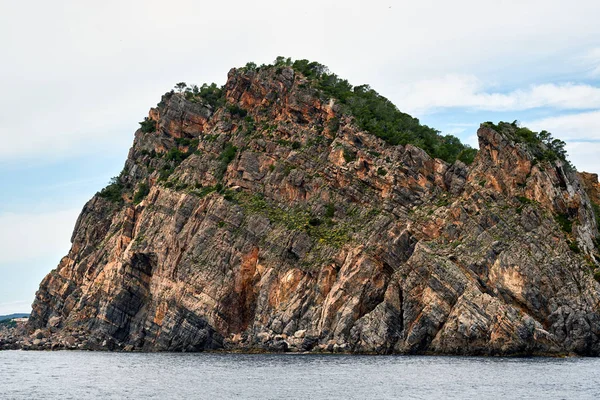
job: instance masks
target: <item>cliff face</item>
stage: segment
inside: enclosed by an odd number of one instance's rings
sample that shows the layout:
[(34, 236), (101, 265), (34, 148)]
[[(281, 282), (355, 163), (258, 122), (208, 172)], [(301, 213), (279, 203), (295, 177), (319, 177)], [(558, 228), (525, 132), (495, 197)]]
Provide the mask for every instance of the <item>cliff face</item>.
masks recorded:
[[(527, 149), (512, 140), (509, 132), (500, 132), (483, 125), (478, 131), (480, 150), (470, 167), (458, 161), (451, 165), (411, 145), (391, 146), (358, 128), (334, 100), (324, 99), (303, 76), (286, 67), (256, 71), (232, 70), (225, 85), (224, 104), (211, 103), (193, 95), (169, 94), (149, 113), (148, 128), (138, 130), (118, 185), (120, 198), (110, 200), (99, 194), (86, 204), (75, 226), (70, 252), (42, 282), (34, 303), (29, 327), (58, 335), (78, 331), (90, 345), (131, 349), (189, 351), (212, 349), (286, 351), (328, 351), (471, 354), (600, 354), (600, 286), (594, 279), (597, 228), (591, 201), (579, 176), (557, 161), (537, 162)], [(586, 186), (591, 194), (596, 181)]]

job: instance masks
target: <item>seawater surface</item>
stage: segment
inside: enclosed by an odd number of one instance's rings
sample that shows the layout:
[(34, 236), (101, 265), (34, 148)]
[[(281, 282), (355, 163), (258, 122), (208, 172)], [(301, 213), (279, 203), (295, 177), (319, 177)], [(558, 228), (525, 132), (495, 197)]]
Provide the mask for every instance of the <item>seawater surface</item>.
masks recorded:
[(296, 354), (264, 355), (217, 354), (211, 353), (182, 354), (172, 353), (117, 353), (64, 351), (49, 352), (0, 351), (0, 399), (394, 399), (398, 398), (421, 399), (534, 399), (600, 399), (600, 359), (582, 358), (490, 358), (407, 356), (302, 355)]

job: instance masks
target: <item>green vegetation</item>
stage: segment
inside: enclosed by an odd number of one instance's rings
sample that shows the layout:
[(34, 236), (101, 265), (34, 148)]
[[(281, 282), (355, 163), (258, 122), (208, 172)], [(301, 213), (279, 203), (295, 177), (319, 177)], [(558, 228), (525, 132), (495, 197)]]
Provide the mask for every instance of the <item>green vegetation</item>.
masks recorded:
[(96, 194), (100, 197), (108, 200), (114, 203), (123, 203), (123, 196), (124, 186), (121, 181), (120, 176), (112, 177), (108, 185)]
[(236, 153), (238, 149), (234, 145), (229, 142), (227, 142), (224, 147), (223, 150), (219, 156), (220, 164), (216, 171), (216, 176), (218, 180), (222, 179), (229, 164), (235, 157)]
[(208, 134), (204, 136), (204, 140), (205, 140), (210, 143), (212, 143), (216, 141), (218, 137), (218, 135)]
[(8, 319), (0, 321), (0, 327), (13, 328), (14, 328), (18, 325), (17, 324), (13, 319)]
[(159, 182), (163, 182), (168, 180), (169, 176), (174, 172), (174, 167), (170, 165), (166, 164), (161, 169), (159, 173), (159, 177), (157, 181)]
[[(335, 224), (328, 216), (328, 220), (324, 221), (313, 215), (307, 210), (297, 207), (286, 209), (274, 206), (265, 200), (261, 194), (252, 195), (242, 192), (236, 195), (237, 201), (245, 210), (255, 213), (261, 213), (266, 215), (272, 223), (284, 225), (287, 229), (304, 231), (319, 244), (327, 245), (338, 248), (350, 241), (350, 236), (351, 228), (346, 224)], [(329, 205), (328, 208), (326, 213), (329, 213)]]
[(224, 95), (225, 95), (225, 91), (214, 83), (210, 84), (211, 85), (204, 84), (200, 87), (197, 93), (197, 96), (204, 100), (208, 104), (214, 109), (223, 104), (225, 100)]
[(258, 68), (256, 63), (252, 62), (248, 62), (244, 67), (240, 68), (240, 70), (247, 71), (256, 71)]
[(187, 84), (184, 82), (179, 82), (173, 87), (180, 93), (181, 93), (187, 88)]
[(160, 155), (154, 149), (150, 151), (146, 150), (141, 150), (140, 154), (143, 156), (147, 156), (151, 158), (155, 158)]
[(384, 168), (380, 167), (377, 170), (377, 174), (381, 176), (383, 176), (387, 175), (387, 171)]
[(256, 132), (256, 127), (254, 118), (250, 115), (247, 115), (244, 119), (245, 125), (244, 123), (245, 129), (244, 134), (247, 135), (251, 135)]
[(335, 207), (333, 203), (331, 202), (326, 204), (325, 217), (329, 219), (333, 218), (335, 213)]
[(344, 160), (348, 163), (356, 160), (356, 153), (355, 153), (350, 150), (346, 148), (343, 149), (343, 154)]
[(595, 217), (597, 226), (600, 230), (600, 206), (597, 204), (593, 202), (591, 202), (592, 207)]
[(194, 103), (201, 102), (210, 106), (213, 110), (222, 105), (225, 104), (224, 91), (222, 87), (218, 87), (215, 83), (209, 84), (204, 84), (200, 87), (196, 85), (187, 86), (183, 81), (175, 85), (175, 89), (181, 94), (182, 92), (187, 100)]
[(568, 169), (573, 170), (574, 167), (567, 158), (567, 153), (565, 149), (566, 143), (561, 140), (553, 138), (551, 133), (544, 130), (538, 133), (524, 127), (519, 126), (518, 121), (514, 121), (511, 123), (501, 121), (496, 125), (491, 122), (487, 122), (482, 125), (493, 129), (498, 132), (504, 133), (516, 142), (525, 145), (529, 151), (533, 154), (537, 162), (552, 161), (559, 160), (563, 162)]
[(220, 192), (224, 189), (223, 188), (222, 184), (216, 184), (218, 185), (204, 187), (197, 185), (195, 189), (194, 189), (189, 192), (201, 198), (205, 197), (211, 193), (216, 192)]
[(145, 133), (150, 133), (156, 131), (156, 121), (153, 120), (147, 117), (141, 122), (139, 122), (141, 131)]
[(199, 139), (197, 138), (192, 139), (188, 138), (175, 138), (175, 143), (179, 146), (186, 147), (197, 148), (199, 144)]
[(517, 199), (523, 204), (532, 204), (535, 202), (530, 199), (526, 197), (521, 196), (517, 196)]
[(575, 253), (579, 254), (581, 251), (576, 241), (569, 241), (568, 243), (570, 250), (574, 252)]
[(339, 118), (335, 117), (332, 117), (327, 123), (327, 127), (331, 133), (335, 135), (338, 132), (340, 124)]
[(478, 150), (467, 146), (465, 146), (465, 148), (457, 155), (457, 159), (468, 165), (472, 164), (476, 155)]
[(227, 142), (221, 154), (220, 155), (219, 159), (227, 165), (235, 158), (235, 155), (237, 151), (237, 147), (233, 146), (230, 142)]
[(138, 189), (134, 196), (133, 200), (134, 204), (138, 204), (148, 195), (150, 190), (149, 185), (145, 182), (143, 182), (139, 184)]
[[(159, 172), (158, 182), (166, 182), (175, 169), (186, 159), (195, 152), (199, 144), (199, 139), (197, 138), (192, 139), (188, 138), (176, 138), (175, 141), (178, 146), (187, 147), (185, 152), (176, 147), (170, 148), (167, 152), (162, 155), (168, 163), (162, 166), (161, 170)], [(174, 185), (164, 185), (167, 187), (171, 187)]]
[(243, 118), (247, 116), (247, 111), (236, 104), (228, 104), (226, 108), (230, 113), (231, 115), (235, 117), (235, 116)]
[(187, 158), (187, 154), (181, 151), (177, 148), (171, 148), (165, 155), (165, 159), (168, 161), (173, 161), (177, 164), (181, 164), (180, 163)]
[(571, 233), (572, 231), (572, 222), (568, 215), (566, 214), (557, 214), (555, 217), (556, 222), (558, 223), (562, 230), (566, 233)]
[[(423, 149), (433, 157), (440, 158), (452, 164), (461, 155), (460, 160), (468, 164), (473, 161), (476, 150), (461, 143), (459, 139), (451, 135), (440, 135), (439, 131), (420, 124), (419, 120), (399, 111), (393, 103), (378, 93), (367, 85), (353, 86), (347, 81), (330, 72), (327, 67), (319, 63), (306, 60), (297, 60), (293, 61), (289, 58), (279, 57), (273, 62), (275, 67), (289, 66), (311, 80), (313, 86), (321, 91), (325, 96), (337, 99), (342, 106), (345, 113), (351, 114), (360, 128), (380, 138), (393, 145), (400, 145), (412, 144)], [(337, 121), (334, 125), (329, 127), (332, 132), (337, 131)]]
[(283, 169), (284, 176), (288, 176), (291, 172), (292, 170), (296, 169), (296, 167), (290, 164), (286, 164)]

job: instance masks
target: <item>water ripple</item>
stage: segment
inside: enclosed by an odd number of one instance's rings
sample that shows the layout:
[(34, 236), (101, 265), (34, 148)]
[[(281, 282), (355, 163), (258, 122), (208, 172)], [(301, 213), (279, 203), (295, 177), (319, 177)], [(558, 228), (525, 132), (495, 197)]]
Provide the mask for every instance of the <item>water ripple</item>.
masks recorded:
[(151, 354), (72, 352), (41, 352), (1, 351), (0, 356), (0, 399), (202, 399), (389, 399), (402, 398), (425, 399), (504, 398), (541, 399), (600, 399), (600, 390), (597, 385), (600, 360), (585, 358), (552, 359), (548, 358), (475, 358), (453, 357), (387, 356), (306, 355), (179, 354), (173, 353)]

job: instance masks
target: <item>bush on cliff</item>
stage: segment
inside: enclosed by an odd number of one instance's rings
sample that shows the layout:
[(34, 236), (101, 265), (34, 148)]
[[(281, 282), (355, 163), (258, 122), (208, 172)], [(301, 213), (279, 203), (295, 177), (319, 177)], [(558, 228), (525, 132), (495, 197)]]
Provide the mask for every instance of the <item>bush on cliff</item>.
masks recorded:
[(508, 136), (516, 142), (525, 145), (529, 151), (533, 154), (536, 160), (540, 162), (547, 161), (554, 161), (559, 160), (563, 162), (567, 169), (574, 170), (575, 168), (568, 159), (565, 147), (566, 143), (559, 139), (554, 138), (550, 132), (543, 130), (539, 133), (519, 125), (518, 120), (511, 123), (501, 121), (497, 124), (490, 122), (486, 122), (482, 124), (483, 125)]
[(421, 148), (433, 157), (452, 163), (462, 154), (461, 161), (470, 164), (473, 160), (477, 150), (461, 143), (457, 137), (450, 135), (441, 135), (439, 131), (421, 124), (418, 119), (399, 111), (393, 103), (378, 93), (368, 85), (353, 86), (347, 80), (339, 78), (336, 74), (330, 73), (327, 67), (319, 63), (306, 60), (296, 60), (292, 62), (290, 58), (278, 57), (273, 64), (277, 67), (290, 66), (313, 82), (313, 86), (322, 91), (324, 95), (338, 100), (345, 112), (352, 115), (360, 128), (376, 136), (393, 145), (401, 145), (412, 144)]
[(134, 196), (133, 200), (134, 204), (139, 204), (149, 193), (150, 189), (148, 184), (144, 182), (142, 182), (138, 187), (138, 189)]
[(155, 131), (156, 129), (156, 121), (153, 120), (147, 117), (141, 122), (139, 122), (141, 131), (145, 133), (150, 133)]
[(121, 182), (119, 177), (112, 177), (108, 185), (96, 194), (100, 197), (115, 203), (121, 203), (123, 200), (123, 193), (124, 187)]

